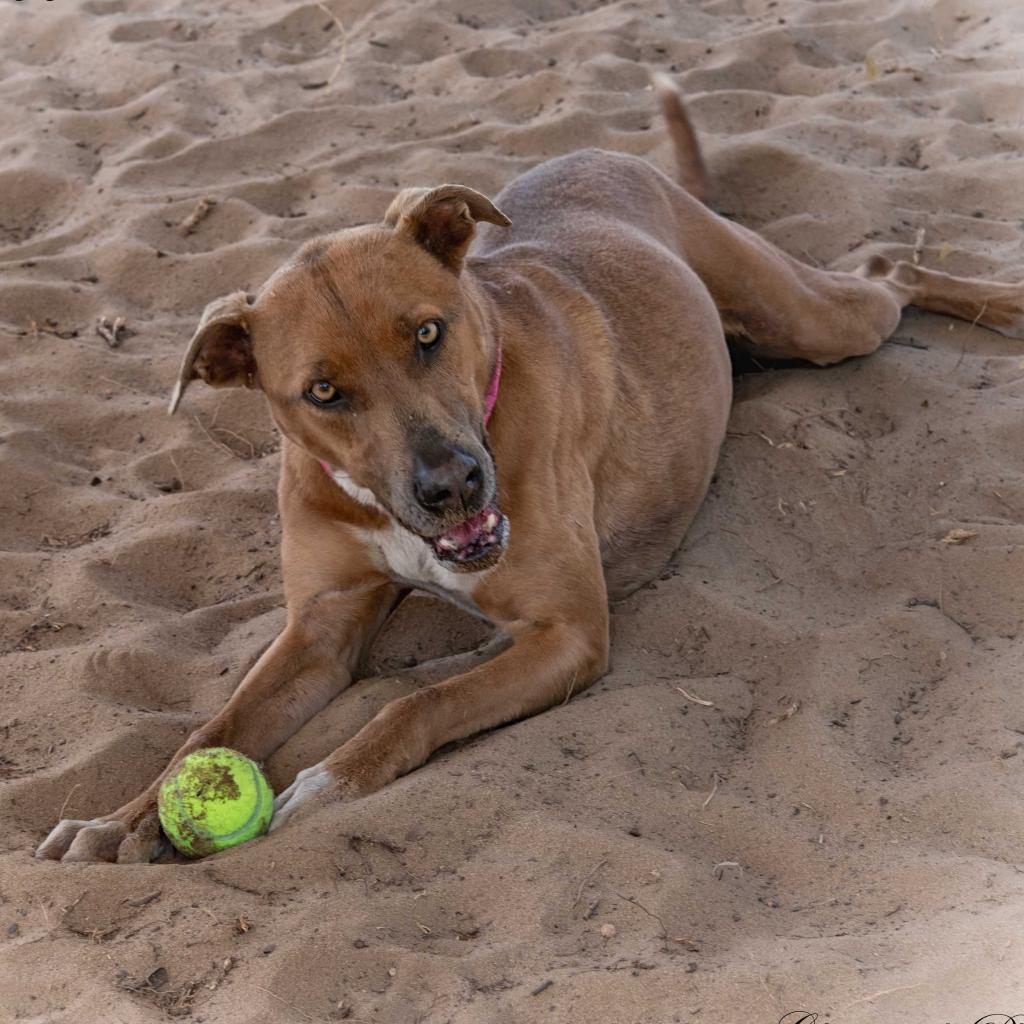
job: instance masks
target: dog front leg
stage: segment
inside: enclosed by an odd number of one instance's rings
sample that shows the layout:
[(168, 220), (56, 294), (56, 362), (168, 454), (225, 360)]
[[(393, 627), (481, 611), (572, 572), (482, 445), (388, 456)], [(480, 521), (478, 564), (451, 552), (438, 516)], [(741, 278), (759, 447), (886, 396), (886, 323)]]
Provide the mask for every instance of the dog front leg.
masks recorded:
[(301, 603), (282, 633), (247, 674), (220, 714), (190, 736), (163, 772), (143, 793), (110, 815), (92, 820), (62, 820), (35, 851), (38, 858), (72, 861), (140, 862), (150, 860), (158, 848), (157, 796), (160, 785), (188, 753), (213, 746), (229, 746), (261, 762), (323, 708), (351, 682), (357, 663), (399, 597), (398, 589), (386, 583), (362, 588), (321, 593)]
[(512, 646), (488, 662), (465, 673), (390, 702), (350, 740), (318, 764), (300, 772), (291, 786), (277, 797), (271, 831), (281, 826), (304, 804), (320, 793), (336, 792), (341, 798), (356, 798), (375, 791), (425, 762), (434, 751), (446, 744), (563, 703), (604, 674), (608, 663), (607, 613), (602, 606), (589, 627), (562, 622), (539, 623), (517, 628)]

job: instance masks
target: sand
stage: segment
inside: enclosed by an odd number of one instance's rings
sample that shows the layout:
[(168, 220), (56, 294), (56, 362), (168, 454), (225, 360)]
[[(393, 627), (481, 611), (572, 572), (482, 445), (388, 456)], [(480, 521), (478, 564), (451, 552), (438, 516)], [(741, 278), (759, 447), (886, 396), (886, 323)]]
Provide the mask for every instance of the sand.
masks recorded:
[[(648, 66), (670, 72), (691, 96), (719, 208), (809, 262), (846, 268), (882, 252), (938, 268), (1014, 281), (1022, 276), (1024, 6), (1004, 0), (641, 0), (598, 5), (587, 0), (333, 0), (346, 35), (316, 3), (27, 0), (0, 8), (0, 355), (0, 1020), (45, 1022), (361, 1022), (444, 1024), (772, 1022), (800, 1008), (834, 1022), (974, 1022), (987, 1013), (1023, 1013), (1024, 665), (1024, 346), (967, 324), (911, 312), (883, 351), (836, 368), (743, 373), (719, 473), (690, 537), (662, 578), (613, 610), (614, 670), (573, 703), (449, 749), (385, 791), (206, 861), (129, 867), (38, 863), (30, 853), (60, 815), (88, 817), (114, 809), (157, 773), (183, 737), (219, 706), (282, 623), (275, 495), (279, 443), (260, 395), (193, 388), (183, 416), (164, 415), (180, 352), (205, 302), (231, 289), (256, 287), (304, 238), (381, 216), (396, 188), (455, 180), (489, 193), (542, 159), (588, 144), (643, 155), (670, 171), (671, 152), (646, 83)], [(275, 788), (334, 747), (404, 686), (408, 665), (478, 645), (487, 633), (461, 613), (426, 597), (411, 601), (377, 646), (374, 679), (355, 686), (268, 764)], [(114, 347), (95, 331), (97, 318), (125, 318)]]

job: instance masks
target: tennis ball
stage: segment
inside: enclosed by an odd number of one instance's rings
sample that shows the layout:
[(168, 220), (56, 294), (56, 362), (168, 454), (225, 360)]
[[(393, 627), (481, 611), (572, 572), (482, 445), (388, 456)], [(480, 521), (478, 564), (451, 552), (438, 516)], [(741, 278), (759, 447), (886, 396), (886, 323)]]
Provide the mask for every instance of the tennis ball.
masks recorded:
[(202, 857), (247, 841), (265, 833), (272, 817), (274, 794), (256, 763), (241, 753), (224, 747), (203, 749), (187, 755), (174, 773), (162, 783), (158, 796), (159, 818), (164, 831), (178, 850), (189, 857)]

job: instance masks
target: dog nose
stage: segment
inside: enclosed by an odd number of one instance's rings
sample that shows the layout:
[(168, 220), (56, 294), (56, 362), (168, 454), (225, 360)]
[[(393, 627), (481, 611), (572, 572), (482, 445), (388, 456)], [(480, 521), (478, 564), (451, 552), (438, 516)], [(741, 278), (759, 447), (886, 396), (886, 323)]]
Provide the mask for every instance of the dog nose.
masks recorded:
[(415, 453), (413, 470), (414, 478), (414, 494), (419, 504), (429, 512), (440, 513), (452, 508), (468, 508), (481, 489), (483, 481), (483, 473), (475, 457), (463, 449), (450, 445), (438, 445)]

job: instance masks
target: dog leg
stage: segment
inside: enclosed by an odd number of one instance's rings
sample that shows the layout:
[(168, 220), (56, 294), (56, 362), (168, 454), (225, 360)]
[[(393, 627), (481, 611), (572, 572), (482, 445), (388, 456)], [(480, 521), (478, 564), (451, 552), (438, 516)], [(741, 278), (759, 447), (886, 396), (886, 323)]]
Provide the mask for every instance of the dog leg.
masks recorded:
[(94, 820), (61, 820), (35, 852), (38, 858), (72, 861), (140, 862), (150, 860), (157, 849), (160, 833), (156, 810), (157, 793), (162, 782), (189, 752), (212, 746), (230, 746), (261, 762), (351, 683), (358, 661), (396, 603), (399, 592), (394, 585), (379, 583), (359, 589), (322, 592), (299, 604), (283, 632), (247, 674), (220, 714), (192, 735), (172, 759), (167, 768), (141, 795), (111, 814)]
[(896, 329), (904, 302), (889, 288), (855, 274), (825, 271), (800, 263), (752, 231), (716, 215), (680, 190), (677, 194), (681, 243), (686, 259), (708, 289), (719, 312), (725, 332), (754, 353), (776, 359), (798, 358), (825, 365), (872, 352)]
[(896, 330), (903, 306), (912, 305), (977, 323), (1015, 338), (1024, 338), (1024, 283), (1010, 284), (958, 277), (881, 257), (873, 258), (852, 274), (822, 270), (800, 263), (752, 231), (714, 214), (699, 202), (707, 194), (707, 181), (698, 143), (678, 89), (669, 78), (655, 76), (655, 88), (674, 143), (684, 189), (673, 189), (672, 204), (676, 208), (682, 254), (709, 290), (719, 311), (726, 333), (745, 341), (754, 352), (773, 358), (799, 358), (823, 365), (872, 352)]
[(319, 764), (300, 772), (291, 786), (277, 797), (271, 831), (281, 826), (306, 802), (323, 791), (334, 790), (343, 798), (356, 798), (373, 792), (424, 763), (441, 746), (485, 730), (536, 713), (563, 702), (598, 679), (607, 669), (607, 643), (600, 628), (589, 632), (571, 624), (553, 623), (522, 627), (511, 648), (474, 670), (391, 701), (354, 737)]
[(1024, 283), (1013, 284), (958, 277), (941, 272), (926, 269), (904, 261), (895, 263), (879, 255), (870, 260), (857, 271), (858, 275), (889, 290), (902, 305), (913, 305), (926, 310), (945, 314), (978, 324), (1016, 339), (1024, 339)]
[(876, 256), (855, 273), (825, 271), (802, 264), (747, 229), (720, 218), (680, 192), (682, 243), (689, 261), (713, 297), (727, 334), (735, 335), (755, 353), (774, 358), (798, 358), (825, 365), (872, 352), (896, 330), (904, 306), (911, 305), (977, 323), (1015, 338), (1024, 338), (1024, 285), (957, 277)]

